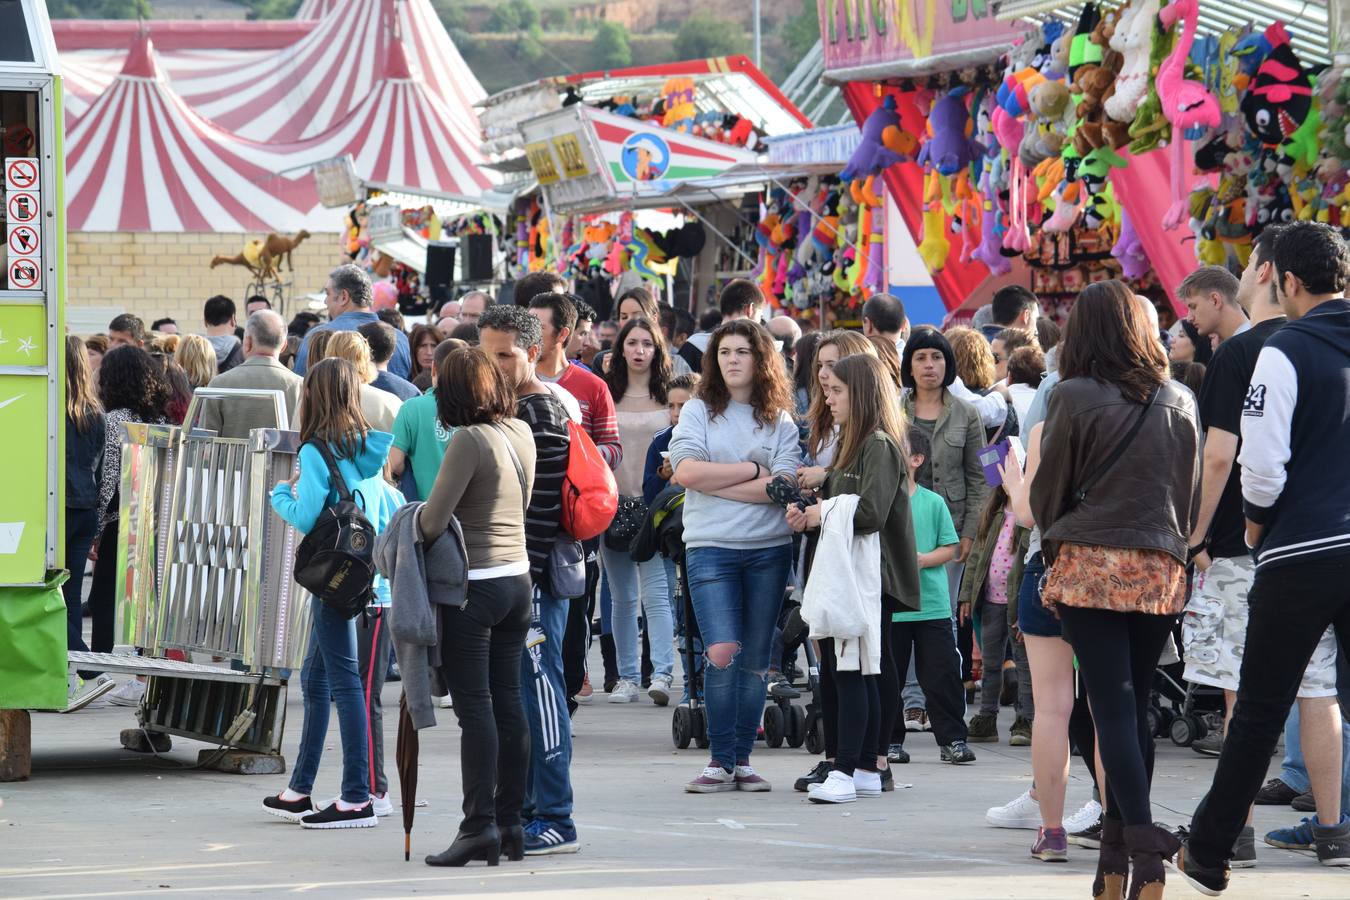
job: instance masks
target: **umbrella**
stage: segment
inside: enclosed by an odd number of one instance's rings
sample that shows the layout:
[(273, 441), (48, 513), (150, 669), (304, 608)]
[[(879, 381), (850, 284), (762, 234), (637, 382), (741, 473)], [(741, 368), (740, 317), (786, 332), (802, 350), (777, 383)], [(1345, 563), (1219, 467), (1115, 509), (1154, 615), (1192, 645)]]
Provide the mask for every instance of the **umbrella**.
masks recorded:
[(411, 833), (415, 811), (416, 794), (420, 743), (417, 730), (414, 726), (408, 711), (406, 693), (400, 693), (400, 709), (396, 748), (396, 764), (400, 782), (403, 826), (405, 833), (405, 862), (410, 860)]

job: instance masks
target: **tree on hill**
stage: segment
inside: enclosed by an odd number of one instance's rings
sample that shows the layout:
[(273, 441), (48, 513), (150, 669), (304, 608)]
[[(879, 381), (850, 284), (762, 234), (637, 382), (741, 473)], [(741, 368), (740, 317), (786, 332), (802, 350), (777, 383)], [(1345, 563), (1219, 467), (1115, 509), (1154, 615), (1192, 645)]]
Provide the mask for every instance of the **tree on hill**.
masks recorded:
[(738, 54), (744, 52), (747, 42), (743, 27), (735, 23), (715, 18), (702, 9), (689, 18), (681, 26), (673, 43), (678, 59), (686, 60)]
[(524, 32), (536, 34), (540, 27), (540, 13), (531, 0), (506, 0), (495, 7), (487, 23), (488, 30), (496, 32)]
[(48, 14), (53, 19), (86, 18), (99, 19), (117, 19), (152, 18), (152, 12), (149, 0), (48, 0)]
[(632, 53), (630, 48), (628, 31), (622, 24), (605, 20), (600, 22), (592, 42), (592, 50), (596, 64), (603, 69), (622, 68), (632, 64)]
[(816, 0), (802, 0), (800, 12), (788, 19), (784, 24), (782, 31), (783, 39), (794, 65), (820, 40), (820, 21)]

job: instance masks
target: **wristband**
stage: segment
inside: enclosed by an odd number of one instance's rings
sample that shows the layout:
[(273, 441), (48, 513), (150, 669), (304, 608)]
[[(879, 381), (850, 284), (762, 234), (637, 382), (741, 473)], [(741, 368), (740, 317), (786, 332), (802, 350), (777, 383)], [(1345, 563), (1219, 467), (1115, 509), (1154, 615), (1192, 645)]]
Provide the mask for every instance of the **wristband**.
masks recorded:
[(758, 480), (761, 476), (761, 472), (762, 468), (757, 461), (751, 460), (752, 464), (754, 465), (756, 470), (752, 480)]
[(1207, 541), (1202, 541), (1200, 544), (1194, 545), (1187, 548), (1187, 559), (1188, 563), (1193, 560), (1207, 549)]

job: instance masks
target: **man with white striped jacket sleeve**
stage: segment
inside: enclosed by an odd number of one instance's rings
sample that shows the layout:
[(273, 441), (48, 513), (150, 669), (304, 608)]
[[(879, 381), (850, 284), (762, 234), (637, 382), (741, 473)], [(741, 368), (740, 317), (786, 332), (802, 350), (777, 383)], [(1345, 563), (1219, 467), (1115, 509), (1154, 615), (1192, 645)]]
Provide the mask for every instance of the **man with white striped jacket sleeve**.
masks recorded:
[[(1336, 231), (1324, 225), (1302, 222), (1287, 226), (1275, 241), (1276, 293), (1290, 321), (1263, 345), (1243, 408), (1241, 466), (1247, 544), (1253, 549), (1257, 570), (1249, 597), (1250, 613), (1236, 706), (1210, 792), (1194, 814), (1189, 838), (1175, 861), (1189, 883), (1213, 896), (1227, 887), (1230, 851), (1261, 784), (1308, 662), (1328, 626), (1333, 626), (1342, 647), (1350, 646), (1350, 480), (1343, 469), (1350, 444), (1350, 304), (1343, 295), (1350, 280), (1350, 250)], [(1350, 818), (1340, 811), (1339, 790), (1316, 790), (1319, 811), (1308, 834), (1323, 865), (1350, 865)], [(1340, 741), (1328, 746), (1328, 755), (1340, 756)]]

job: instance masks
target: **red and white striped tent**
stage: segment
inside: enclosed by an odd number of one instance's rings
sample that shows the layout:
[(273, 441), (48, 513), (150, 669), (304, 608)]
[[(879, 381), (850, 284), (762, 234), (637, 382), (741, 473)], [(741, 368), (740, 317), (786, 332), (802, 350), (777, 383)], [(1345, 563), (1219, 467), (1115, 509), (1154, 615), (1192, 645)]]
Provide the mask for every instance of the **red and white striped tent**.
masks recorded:
[(289, 178), (249, 160), (262, 150), (216, 127), (190, 109), (166, 82), (148, 35), (143, 35), (129, 54), (120, 73), (82, 115), (67, 136), (67, 227), (72, 231), (222, 231), (292, 230), (303, 226), (319, 201), (312, 175)]
[[(474, 104), (485, 95), (427, 0), (307, 0), (296, 19), (284, 22), (58, 22), (54, 25), (64, 70), (70, 206), (72, 230), (230, 230), (297, 227), (296, 218), (313, 227), (333, 217), (318, 208), (311, 181), (296, 171), (321, 160), (352, 153), (358, 175), (365, 181), (476, 198), (492, 182), (482, 168), (481, 135)], [(134, 193), (173, 183), (182, 189), (168, 192), (173, 209), (111, 209), (112, 182), (91, 160), (127, 166), (125, 192)], [(175, 136), (192, 135), (209, 159), (221, 159), (219, 176), (202, 181), (174, 168), (194, 161), (166, 152)], [(231, 186), (242, 172), (243, 183), (265, 186), (272, 202), (242, 204)], [(134, 114), (150, 124), (150, 132), (133, 138), (111, 123), (126, 124)], [(152, 136), (159, 121), (171, 121), (178, 131), (161, 138)], [(90, 169), (76, 171), (77, 158)]]

